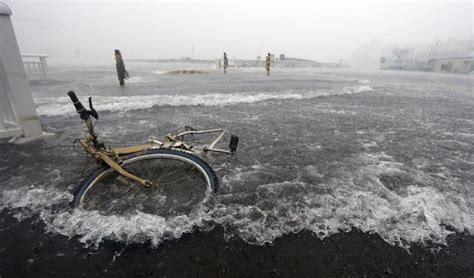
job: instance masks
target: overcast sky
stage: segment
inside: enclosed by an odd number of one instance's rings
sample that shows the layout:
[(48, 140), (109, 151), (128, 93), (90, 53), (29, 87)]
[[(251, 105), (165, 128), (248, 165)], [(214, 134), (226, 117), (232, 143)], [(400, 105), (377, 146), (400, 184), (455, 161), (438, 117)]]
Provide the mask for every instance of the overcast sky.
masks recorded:
[(431, 42), (437, 39), (457, 38), (462, 39), (472, 39), (473, 21), (473, 5), (471, 1), (461, 2), (377, 2), (343, 1), (311, 2), (291, 1), (254, 3), (246, 1), (242, 3), (222, 2), (203, 3), (195, 2), (157, 2), (69, 1), (42, 1), (2, 0), (13, 9), (12, 19), (22, 52), (47, 52), (52, 57), (74, 57), (86, 60), (99, 59), (110, 59), (115, 48), (119, 48), (126, 58), (177, 58), (191, 55), (194, 46), (194, 58), (215, 58), (225, 51), (232, 57), (253, 59), (259, 54), (263, 56), (266, 52), (283, 53), (292, 57), (303, 57), (325, 62), (337, 61), (341, 59), (349, 60), (354, 49), (375, 39), (388, 44), (392, 43)]

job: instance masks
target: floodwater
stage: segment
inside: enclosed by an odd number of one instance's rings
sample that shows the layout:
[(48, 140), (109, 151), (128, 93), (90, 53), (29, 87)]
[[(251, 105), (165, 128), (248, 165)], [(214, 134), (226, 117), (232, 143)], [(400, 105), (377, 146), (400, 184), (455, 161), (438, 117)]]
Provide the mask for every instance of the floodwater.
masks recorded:
[[(473, 76), (401, 72), (366, 72), (304, 68), (274, 68), (268, 78), (261, 68), (230, 69), (226, 75), (207, 64), (163, 63), (137, 63), (126, 63), (131, 77), (123, 90), (118, 87), (114, 65), (53, 65), (50, 70), (50, 80), (32, 82), (31, 87), (44, 130), (57, 135), (43, 141), (22, 146), (0, 145), (0, 208), (22, 221), (31, 218), (44, 222), (47, 232), (74, 237), (88, 246), (97, 246), (105, 239), (126, 243), (149, 243), (158, 247), (164, 240), (179, 238), (185, 233), (210, 230), (217, 226), (224, 226), (225, 237), (238, 237), (253, 245), (268, 243), (286, 234), (307, 230), (321, 238), (353, 228), (378, 234), (389, 244), (406, 247), (413, 243), (428, 242), (445, 243), (446, 236), (455, 232), (474, 233), (474, 111)], [(188, 214), (158, 215), (137, 211), (123, 215), (104, 215), (96, 211), (72, 210), (69, 206), (75, 186), (94, 168), (94, 163), (72, 150), (72, 142), (84, 134), (84, 127), (66, 94), (70, 90), (74, 90), (85, 105), (88, 96), (92, 96), (101, 118), (96, 123), (97, 133), (110, 146), (128, 145), (143, 142), (151, 137), (160, 138), (187, 125), (197, 128), (225, 127), (240, 137), (239, 147), (236, 155), (207, 155), (203, 158), (211, 164), (220, 178), (220, 190), (210, 204), (190, 207)], [(170, 70), (189, 68), (211, 70), (209, 74), (165, 74)]]

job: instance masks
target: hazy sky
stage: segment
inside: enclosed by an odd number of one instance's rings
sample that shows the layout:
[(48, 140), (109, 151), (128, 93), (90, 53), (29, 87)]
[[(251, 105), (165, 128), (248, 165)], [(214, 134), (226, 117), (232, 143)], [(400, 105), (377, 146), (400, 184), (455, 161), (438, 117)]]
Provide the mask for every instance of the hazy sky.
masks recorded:
[(113, 53), (113, 49), (119, 48), (126, 58), (176, 58), (192, 55), (193, 45), (195, 58), (215, 58), (225, 51), (238, 58), (254, 58), (267, 52), (328, 62), (344, 59), (349, 60), (354, 49), (376, 38), (384, 43), (430, 42), (451, 37), (466, 39), (472, 38), (473, 22), (473, 2), (384, 2), (351, 1), (304, 2), (300, 1), (262, 2), (175, 2), (53, 1), (22, 1), (2, 0), (14, 10), (12, 18), (22, 52), (47, 52), (52, 57), (72, 57), (86, 60), (101, 59), (109, 60)]

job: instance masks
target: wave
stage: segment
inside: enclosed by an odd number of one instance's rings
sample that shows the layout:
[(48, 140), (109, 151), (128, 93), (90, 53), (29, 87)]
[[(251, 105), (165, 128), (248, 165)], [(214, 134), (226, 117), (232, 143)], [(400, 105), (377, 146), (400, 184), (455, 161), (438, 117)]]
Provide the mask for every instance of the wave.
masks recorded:
[(142, 83), (146, 82), (144, 78), (139, 76), (134, 76), (130, 77), (127, 81), (129, 83)]
[[(197, 229), (207, 231), (218, 225), (226, 226), (226, 237), (237, 236), (249, 243), (261, 245), (271, 242), (285, 234), (310, 230), (320, 239), (355, 227), (365, 232), (377, 233), (388, 243), (408, 248), (413, 242), (425, 242), (446, 243), (446, 237), (455, 231), (472, 233), (474, 229), (474, 217), (469, 203), (459, 190), (441, 190), (429, 185), (433, 180), (428, 174), (416, 169), (410, 169), (383, 153), (363, 153), (347, 159), (359, 164), (357, 169), (341, 171), (340, 175), (323, 184), (313, 184), (296, 180), (258, 185), (253, 192), (228, 193), (216, 196), (213, 207), (198, 206), (191, 213), (168, 218), (139, 212), (127, 216), (103, 215), (93, 211), (58, 209), (61, 205), (67, 204), (72, 198), (71, 194), (53, 187), (45, 187), (17, 186), (24, 177), (13, 177), (10, 181), (10, 188), (3, 191), (0, 197), (0, 208), (12, 210), (15, 216), (21, 220), (36, 213), (46, 224), (47, 230), (70, 237), (79, 236), (81, 242), (89, 246), (97, 246), (106, 239), (129, 243), (151, 242), (155, 247), (167, 239), (176, 239)], [(224, 186), (229, 188), (265, 170), (263, 165), (252, 165), (244, 169), (238, 169), (222, 178)], [(315, 166), (307, 164), (301, 174), (322, 177)], [(61, 184), (60, 170), (53, 170), (51, 182)], [(398, 186), (393, 186), (391, 179)]]
[[(248, 104), (273, 100), (294, 100), (309, 99), (337, 95), (360, 93), (373, 90), (368, 86), (357, 86), (355, 87), (347, 87), (339, 91), (288, 91), (276, 93), (258, 92), (248, 92), (225, 94), (182, 95), (146, 95), (124, 96), (93, 96), (95, 106), (98, 111), (124, 111), (148, 109), (157, 106), (212, 106), (221, 105), (225, 106), (243, 104)], [(68, 97), (56, 97), (36, 98), (35, 102), (37, 106), (38, 113), (43, 116), (57, 116), (74, 113), (74, 107), (72, 106)]]
[(354, 92), (357, 93), (372, 91), (374, 90), (369, 86), (360, 86), (356, 88)]

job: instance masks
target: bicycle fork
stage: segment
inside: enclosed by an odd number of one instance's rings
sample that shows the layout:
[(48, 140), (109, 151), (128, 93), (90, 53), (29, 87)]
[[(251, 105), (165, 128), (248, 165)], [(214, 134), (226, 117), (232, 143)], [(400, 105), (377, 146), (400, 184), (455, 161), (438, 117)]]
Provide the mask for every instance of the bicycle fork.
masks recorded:
[[(126, 177), (137, 182), (146, 187), (150, 187), (154, 184), (148, 180), (139, 177), (127, 171), (118, 163), (113, 159), (109, 153), (104, 153), (105, 151), (98, 150), (93, 146), (89, 143), (91, 142), (90, 138), (85, 139), (80, 139), (79, 141), (86, 151), (93, 157), (98, 161), (102, 161), (104, 162), (121, 175)], [(154, 145), (150, 144), (146, 146), (142, 146), (141, 150), (148, 149)], [(118, 157), (117, 155), (114, 156)]]

